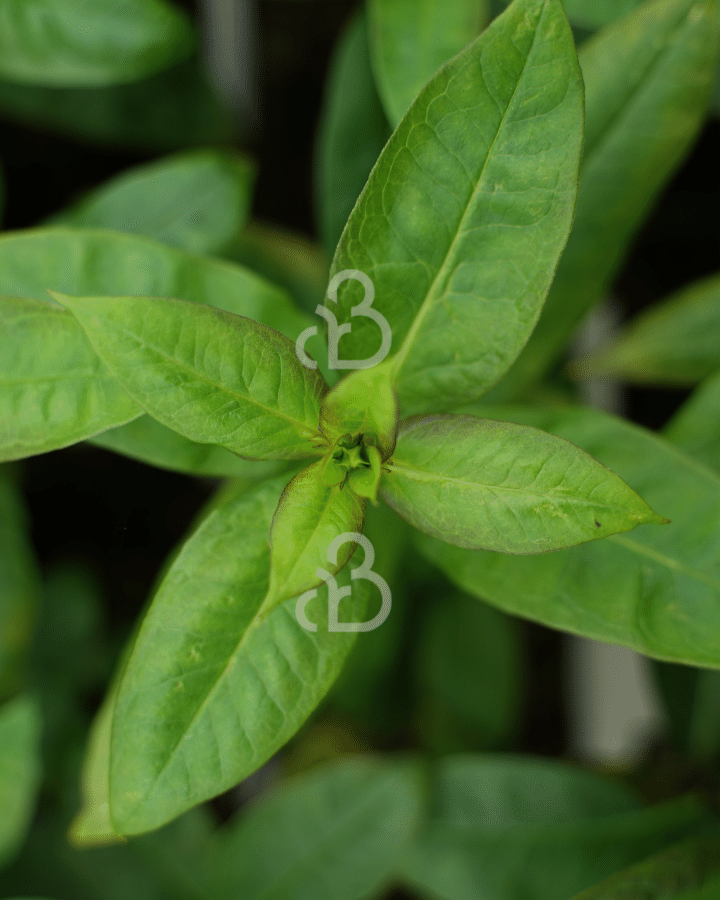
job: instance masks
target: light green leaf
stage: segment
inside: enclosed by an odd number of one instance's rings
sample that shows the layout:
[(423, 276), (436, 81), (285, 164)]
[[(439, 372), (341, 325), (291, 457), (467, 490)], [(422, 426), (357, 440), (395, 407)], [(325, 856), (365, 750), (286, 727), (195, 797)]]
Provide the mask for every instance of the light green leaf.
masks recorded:
[(491, 607), (463, 594), (455, 593), (444, 597), (432, 597), (422, 617), (420, 635), (416, 644), (415, 677), (420, 688), (422, 705), (420, 722), (424, 744), (436, 752), (495, 747), (509, 739), (517, 729), (521, 713), (522, 682), (524, 673), (521, 643), (516, 621)]
[(0, 866), (5, 866), (21, 847), (30, 825), (40, 780), (40, 712), (36, 700), (28, 696), (21, 696), (0, 706), (0, 811)]
[(401, 424), (396, 451), (381, 485), (381, 497), (416, 529), (456, 546), (518, 554), (536, 554), (630, 530), (643, 523), (662, 524), (665, 520), (653, 512), (619, 477), (572, 444), (537, 429), (465, 415), (415, 417)]
[(475, 38), (488, 19), (489, 13), (487, 0), (387, 0), (370, 0), (368, 5), (372, 60), (379, 92), (390, 123), (396, 126), (422, 88), (441, 66), (458, 53)]
[(206, 306), (169, 298), (131, 297), (72, 297), (53, 292), (53, 297), (71, 310), (81, 324), (99, 357), (122, 386), (152, 417), (191, 440), (220, 445), (249, 459), (293, 459), (315, 455), (320, 401), (328, 386), (317, 372), (300, 364), (293, 343), (285, 336), (252, 320)]
[(345, 224), (372, 169), (391, 132), (378, 96), (371, 68), (365, 9), (360, 6), (341, 36), (331, 61), (320, 119), (316, 148), (315, 204), (319, 231), (328, 259), (332, 256)]
[[(396, 383), (402, 414), (441, 408), (480, 397), (503, 374), (523, 346), (535, 324), (570, 227), (575, 198), (583, 119), (582, 85), (571, 33), (558, 0), (517, 0), (478, 39), (437, 73), (419, 95), (387, 144), (346, 227), (333, 261), (331, 276), (348, 269), (362, 271), (374, 284), (375, 307), (391, 325)], [(339, 286), (337, 319), (352, 330), (340, 339), (340, 359), (370, 359), (381, 343), (378, 323), (354, 310), (365, 290), (352, 278)]]
[(720, 478), (652, 433), (596, 410), (569, 407), (556, 409), (471, 407), (477, 414), (494, 415), (541, 428), (577, 444), (621, 476), (640, 495), (672, 520), (662, 528), (649, 528), (534, 557), (516, 557), (452, 547), (426, 537), (419, 542), (426, 553), (460, 588), (505, 610), (553, 627), (607, 642), (628, 646), (652, 657), (720, 669), (717, 633), (720, 626)]
[[(720, 840), (715, 836), (704, 836), (672, 846), (624, 871), (611, 876), (599, 884), (577, 895), (572, 900), (665, 900), (691, 900), (705, 896), (710, 900), (718, 895), (717, 890), (720, 886)], [(704, 887), (711, 889), (706, 893), (697, 894), (695, 889)]]
[(243, 225), (248, 215), (255, 172), (253, 164), (246, 158), (234, 153), (202, 150), (188, 152), (153, 162), (127, 171), (86, 195), (79, 203), (52, 218), (51, 223), (92, 228), (106, 228), (150, 237), (167, 244), (196, 253), (209, 255), (219, 253), (229, 245)]
[(231, 143), (235, 135), (235, 127), (229, 113), (207, 84), (197, 59), (194, 58), (141, 81), (102, 88), (47, 88), (29, 85), (0, 82), (0, 108), (6, 117), (68, 136), (108, 145), (114, 150), (121, 148), (162, 151), (174, 150), (189, 146), (205, 146)]
[(350, 533), (362, 533), (366, 503), (345, 485), (327, 485), (323, 479), (325, 464), (321, 460), (298, 473), (284, 489), (272, 521), (270, 533), (271, 566), (268, 593), (263, 605), (264, 614), (282, 602), (321, 584), (327, 576), (316, 574), (319, 567), (332, 576), (344, 567), (358, 546), (353, 540), (342, 543), (331, 556), (330, 546), (343, 535)]
[(579, 376), (612, 375), (634, 382), (648, 382), (677, 385), (694, 384), (720, 369), (720, 345), (716, 336), (720, 328), (720, 276), (716, 275), (695, 283), (648, 309), (620, 331), (609, 346), (591, 357), (574, 361), (573, 370)]
[(6, 467), (0, 467), (0, 699), (20, 688), (23, 680), (26, 654), (37, 618), (40, 590), (40, 576), (29, 535), (29, 524), (20, 493)]
[(664, 432), (666, 438), (715, 471), (720, 473), (720, 371), (697, 388), (666, 426)]
[(0, 0), (0, 77), (10, 81), (59, 87), (104, 85), (136, 80), (159, 70), (188, 55), (192, 50), (194, 41), (189, 21), (175, 6), (162, 0)]
[[(144, 620), (120, 688), (111, 740), (110, 803), (112, 820), (117, 831), (132, 834), (156, 828), (192, 806), (233, 786), (258, 768), (296, 732), (334, 682), (355, 640), (354, 634), (327, 632), (328, 599), (324, 586), (306, 608), (307, 619), (318, 624), (317, 632), (306, 631), (296, 619), (294, 601), (283, 604), (261, 619), (257, 616), (268, 587), (270, 561), (267, 533), (285, 481), (280, 477), (214, 509), (177, 556)], [(341, 618), (362, 621), (368, 596), (354, 586)], [(341, 584), (349, 583), (351, 563), (338, 577)]]
[(109, 428), (124, 424), (140, 416), (142, 411), (110, 374), (71, 314), (48, 301), (2, 297), (0, 301), (0, 460), (11, 460), (46, 452), (74, 444)]
[(332, 446), (339, 438), (348, 435), (353, 438), (365, 436), (380, 450), (382, 461), (387, 460), (391, 456), (395, 446), (398, 426), (398, 401), (388, 366), (381, 364), (369, 369), (361, 369), (351, 373), (341, 380), (323, 399), (320, 414), (320, 428)]
[(559, 763), (514, 757), (465, 755), (446, 758), (438, 763), (429, 822), (411, 846), (403, 868), (403, 877), (423, 895), (451, 900), (517, 900), (518, 896), (541, 900), (561, 900), (682, 837), (703, 820), (703, 813), (696, 802), (685, 799), (641, 810), (631, 794), (615, 782)]
[(203, 477), (223, 477), (262, 478), (276, 473), (282, 466), (280, 462), (246, 460), (219, 446), (194, 442), (164, 426), (148, 415), (143, 415), (126, 425), (112, 429), (90, 439), (90, 443), (103, 448), (158, 467)]
[(503, 398), (514, 395), (538, 378), (560, 356), (571, 334), (593, 304), (603, 297), (654, 200), (687, 153), (704, 120), (717, 60), (719, 15), (714, 0), (651, 0), (629, 16), (605, 28), (580, 47), (580, 61), (585, 85), (586, 121), (584, 153), (573, 228), (540, 319), (525, 349), (493, 396)]
[(209, 850), (207, 865), (209, 892), (215, 898), (241, 897), (245, 900), (280, 898), (287, 900), (363, 900), (385, 886), (397, 866), (397, 861), (419, 819), (422, 786), (419, 767), (413, 763), (352, 755), (281, 783), (274, 791), (243, 811), (218, 832)]

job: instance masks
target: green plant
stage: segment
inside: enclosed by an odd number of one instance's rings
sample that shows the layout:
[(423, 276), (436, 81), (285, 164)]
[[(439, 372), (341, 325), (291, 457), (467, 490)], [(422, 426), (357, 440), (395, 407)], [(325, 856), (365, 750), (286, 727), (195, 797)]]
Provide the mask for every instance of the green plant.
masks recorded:
[[(320, 232), (330, 263), (300, 239), (247, 222), (256, 167), (234, 151), (187, 151), (120, 176), (36, 228), (0, 235), (0, 461), (13, 462), (85, 441), (164, 469), (226, 479), (165, 567), (150, 602), (110, 673), (72, 675), (107, 688), (90, 733), (81, 779), (82, 803), (68, 831), (75, 844), (96, 845), (132, 836), (127, 857), (110, 848), (88, 851), (86, 881), (130, 878), (146, 896), (332, 898), (380, 897), (392, 882), (432, 897), (561, 900), (612, 876), (586, 896), (629, 897), (641, 881), (659, 898), (717, 882), (717, 820), (697, 798), (662, 794), (665, 801), (644, 809), (627, 786), (561, 764), (471, 751), (505, 748), (514, 730), (523, 662), (508, 612), (558, 629), (631, 647), (665, 663), (720, 669), (720, 481), (694, 456), (717, 453), (717, 435), (697, 446), (691, 425), (671, 425), (666, 438), (578, 402), (577, 388), (560, 368), (573, 330), (610, 285), (650, 205), (689, 149), (708, 109), (720, 42), (717, 5), (709, 0), (653, 0), (594, 34), (578, 49), (560, 0), (516, 0), (494, 19), (478, 0), (371, 0), (351, 20), (333, 59), (316, 153)], [(0, 481), (0, 688), (10, 699), (0, 713), (0, 789), (10, 791), (7, 837), (0, 827), (0, 862), (18, 854), (38, 786), (40, 711), (26, 685), (55, 681), (65, 665), (49, 655), (25, 658), (41, 591), (8, 466)], [(217, 834), (200, 804), (235, 787), (294, 739), (298, 770), (326, 746), (294, 738), (328, 694), (340, 714), (376, 725), (386, 717), (384, 688), (421, 586), (429, 584), (413, 652), (422, 698), (415, 727), (421, 749), (444, 754), (427, 768), (419, 757), (349, 756), (290, 779)], [(9, 29), (0, 104), (42, 121), (40, 99), (13, 93), (22, 82), (70, 92), (149, 77), (189, 55), (192, 34), (183, 17), (158, 2), (136, 3), (147, 17), (126, 31), (138, 44), (109, 53), (108, 18), (82, 34), (67, 7), (69, 39), (38, 59), (27, 49), (28, 23), (8, 0)], [(717, 321), (716, 279), (573, 369), (578, 373), (654, 376), (670, 369), (693, 383), (720, 366), (712, 341), (698, 342)], [(718, 708), (715, 673), (702, 672), (694, 727), (678, 729), (702, 761), (716, 758), (720, 739), (701, 725)], [(44, 590), (77, 611), (84, 643), (91, 642), (93, 585), (60, 570)], [(62, 861), (60, 828), (42, 823), (3, 890), (12, 890), (48, 849)], [(164, 859), (168, 885), (158, 887), (143, 869), (142, 858)], [(581, 23), (594, 27), (614, 17), (588, 5)], [(66, 700), (45, 700), (60, 720), (74, 715)], [(463, 635), (484, 636), (483, 657)], [(673, 308), (690, 337), (679, 342)], [(360, 728), (348, 748), (366, 750)], [(155, 41), (156, 16), (171, 17)], [(676, 669), (663, 668), (672, 695)]]

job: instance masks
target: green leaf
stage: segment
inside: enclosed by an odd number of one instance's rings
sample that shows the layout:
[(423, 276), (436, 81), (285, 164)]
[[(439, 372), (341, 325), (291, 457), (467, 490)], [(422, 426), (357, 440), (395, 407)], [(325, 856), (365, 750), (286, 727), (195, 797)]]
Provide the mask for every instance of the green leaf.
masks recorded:
[(696, 802), (682, 799), (643, 811), (623, 787), (606, 779), (559, 763), (513, 757), (465, 755), (446, 758), (438, 763), (431, 815), (424, 831), (413, 842), (403, 867), (403, 878), (425, 895), (449, 900), (516, 900), (519, 896), (539, 900), (561, 900), (682, 837), (701, 822), (704, 815)]
[(231, 152), (201, 150), (188, 152), (156, 161), (127, 171), (86, 195), (79, 203), (52, 218), (51, 223), (92, 228), (106, 228), (150, 237), (167, 244), (196, 253), (209, 255), (219, 253), (229, 245), (245, 222), (248, 215), (255, 172), (253, 164), (246, 158)]
[(716, 335), (720, 327), (720, 276), (716, 275), (695, 283), (648, 309), (620, 331), (609, 346), (591, 357), (574, 361), (573, 370), (579, 376), (612, 375), (631, 381), (678, 385), (694, 384), (720, 369), (720, 348)]
[(627, 15), (641, 5), (641, 0), (565, 0), (564, 7), (572, 24), (582, 29), (593, 30), (609, 24)]
[(189, 21), (175, 6), (162, 0), (0, 0), (0, 77), (12, 81), (50, 86), (97, 86), (136, 80), (159, 70), (188, 55), (192, 50), (194, 41)]
[(26, 656), (37, 618), (40, 590), (40, 575), (29, 535), (29, 524), (21, 495), (7, 469), (0, 466), (0, 699), (20, 688), (23, 682)]
[(490, 17), (487, 0), (387, 0), (370, 0), (368, 6), (373, 67), (380, 95), (391, 126), (396, 126), (420, 91), (435, 72), (474, 39)]
[(700, 669), (654, 661), (654, 670), (662, 699), (671, 736), (674, 743), (692, 763), (707, 764), (720, 754), (720, 671)]
[(371, 68), (365, 9), (360, 6), (343, 33), (334, 51), (329, 70), (316, 144), (315, 204), (319, 231), (328, 259), (332, 256), (346, 222), (391, 131), (378, 96)]
[(317, 434), (320, 400), (327, 387), (318, 373), (301, 365), (295, 354), (295, 346), (285, 336), (252, 320), (210, 307), (169, 298), (129, 297), (74, 297), (53, 293), (54, 297), (74, 313), (106, 367), (131, 396), (158, 421), (194, 441), (221, 445), (250, 459), (294, 459), (318, 454), (313, 439)]
[(2, 297), (0, 301), (0, 460), (17, 459), (65, 447), (137, 418), (143, 412), (111, 375), (95, 353), (87, 338), (71, 314), (54, 304), (40, 300)]
[(20, 848), (28, 831), (34, 810), (36, 795), (40, 780), (40, 714), (36, 701), (28, 696), (21, 696), (0, 707), (0, 808), (2, 812), (0, 819), (0, 866), (5, 866)]
[(520, 554), (536, 554), (630, 530), (643, 523), (663, 524), (666, 520), (656, 514), (619, 477), (573, 445), (537, 429), (465, 415), (415, 417), (402, 423), (395, 454), (381, 485), (381, 497), (419, 531), (460, 547)]
[(420, 721), (425, 745), (438, 752), (475, 748), (491, 748), (509, 740), (519, 725), (524, 670), (520, 639), (516, 621), (491, 607), (463, 594), (454, 593), (448, 596), (432, 599), (422, 617), (420, 634), (415, 649), (415, 676), (421, 691), (422, 712)]
[(347, 435), (356, 438), (364, 435), (380, 450), (382, 461), (387, 460), (392, 454), (396, 443), (398, 424), (398, 402), (388, 367), (382, 364), (369, 369), (361, 369), (351, 373), (341, 380), (323, 399), (320, 414), (320, 428), (332, 446), (339, 438)]
[[(559, 0), (517, 0), (477, 40), (438, 72), (423, 90), (388, 142), (344, 231), (332, 265), (331, 277), (343, 270), (359, 270), (369, 277), (375, 289), (375, 306), (391, 325), (394, 374), (402, 413), (445, 408), (480, 397), (509, 367), (534, 327), (570, 227), (575, 198), (583, 119), (582, 85), (572, 37)], [(353, 278), (340, 285), (337, 320), (353, 327), (340, 341), (341, 359), (369, 359), (379, 346), (378, 323), (352, 309), (361, 298), (361, 285)]]
[(569, 407), (555, 409), (470, 407), (477, 414), (494, 415), (541, 428), (575, 443), (616, 472), (652, 506), (667, 514), (672, 522), (663, 528), (644, 528), (631, 535), (615, 535), (573, 548), (533, 557), (514, 557), (453, 547), (427, 538), (419, 540), (424, 552), (462, 589), (509, 612), (553, 627), (599, 640), (628, 646), (652, 657), (720, 669), (717, 633), (720, 626), (720, 478), (648, 431), (595, 410)]
[(357, 544), (353, 541), (342, 542), (332, 555), (330, 549), (336, 540), (348, 533), (362, 533), (365, 502), (346, 486), (326, 484), (323, 479), (325, 464), (320, 461), (303, 470), (292, 479), (284, 490), (273, 518), (270, 533), (271, 566), (268, 593), (262, 608), (265, 614), (280, 603), (319, 585), (327, 578), (325, 574), (317, 574), (318, 569), (333, 576), (344, 567), (356, 549)]
[(296, 900), (361, 900), (383, 888), (397, 866), (397, 861), (419, 819), (422, 790), (419, 767), (411, 763), (352, 755), (281, 783), (274, 791), (246, 809), (218, 832), (209, 850), (207, 867), (210, 896), (218, 898), (241, 897), (246, 900), (275, 897)]
[(102, 88), (50, 88), (0, 82), (0, 108), (5, 116), (35, 127), (45, 128), (71, 138), (106, 144), (114, 150), (119, 147), (145, 150), (166, 151), (191, 146), (202, 146), (232, 142), (236, 131), (230, 115), (208, 85), (197, 60), (193, 58), (142, 81)]
[(191, 441), (148, 416), (143, 415), (124, 426), (112, 429), (90, 439), (90, 443), (103, 448), (158, 467), (203, 477), (226, 477), (261, 478), (275, 474), (283, 464), (272, 461), (244, 460), (223, 447)]
[[(111, 740), (110, 803), (112, 820), (117, 832), (132, 834), (155, 828), (194, 805), (229, 788), (258, 768), (296, 732), (334, 682), (357, 635), (327, 632), (328, 593), (322, 587), (306, 609), (309, 620), (318, 624), (317, 632), (306, 631), (297, 621), (292, 600), (259, 619), (258, 613), (268, 587), (270, 561), (268, 539), (271, 521), (285, 482), (278, 477), (213, 510), (176, 557), (145, 618), (120, 687)], [(354, 587), (342, 619), (362, 621), (367, 597)], [(351, 563), (338, 578), (341, 585), (349, 583)]]
[(580, 48), (580, 60), (585, 86), (585, 145), (573, 227), (540, 319), (527, 345), (494, 396), (501, 398), (512, 396), (532, 382), (557, 360), (582, 317), (606, 292), (654, 200), (687, 153), (704, 120), (717, 61), (719, 16), (714, 0), (654, 0), (596, 34)]
[(666, 438), (715, 471), (720, 473), (720, 371), (697, 388), (666, 426), (664, 432)]
[[(720, 840), (715, 836), (704, 836), (673, 846), (626, 870), (611, 876), (599, 884), (577, 895), (573, 900), (661, 900), (692, 900), (704, 896), (711, 900), (720, 885)], [(708, 893), (696, 894), (695, 889), (705, 885), (711, 889)]]

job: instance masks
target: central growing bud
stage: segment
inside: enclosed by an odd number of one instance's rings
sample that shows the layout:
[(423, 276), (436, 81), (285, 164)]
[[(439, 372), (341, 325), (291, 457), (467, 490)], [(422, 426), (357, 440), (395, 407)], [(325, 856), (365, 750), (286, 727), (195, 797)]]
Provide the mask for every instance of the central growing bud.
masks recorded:
[(367, 433), (355, 436), (347, 433), (338, 439), (324, 461), (323, 480), (326, 485), (340, 485), (341, 490), (347, 482), (358, 495), (370, 498), (375, 502), (377, 487), (381, 473), (381, 455), (376, 443), (375, 436)]

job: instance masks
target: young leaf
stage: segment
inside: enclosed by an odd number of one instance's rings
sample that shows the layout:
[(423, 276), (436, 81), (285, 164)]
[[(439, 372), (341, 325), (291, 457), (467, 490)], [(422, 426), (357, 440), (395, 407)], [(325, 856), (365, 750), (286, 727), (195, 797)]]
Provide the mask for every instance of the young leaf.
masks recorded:
[(211, 897), (256, 900), (273, 897), (300, 900), (353, 900), (375, 895), (393, 875), (402, 852), (419, 818), (422, 793), (421, 773), (417, 764), (356, 756), (342, 759), (281, 783), (270, 795), (263, 797), (220, 829), (208, 851), (206, 879)]
[(262, 608), (265, 614), (280, 603), (319, 585), (325, 580), (325, 576), (316, 574), (319, 567), (334, 576), (349, 560), (357, 547), (354, 541), (342, 542), (331, 559), (330, 548), (342, 534), (363, 532), (365, 502), (347, 487), (336, 484), (329, 486), (323, 479), (325, 463), (320, 461), (303, 470), (292, 479), (283, 492), (273, 518), (270, 533), (271, 565), (268, 594)]
[(247, 219), (255, 173), (254, 167), (248, 159), (235, 153), (202, 150), (184, 153), (129, 170), (93, 191), (77, 204), (53, 217), (50, 223), (92, 228), (106, 228), (150, 237), (167, 244), (199, 254), (215, 254), (225, 249), (235, 237)]
[(719, 21), (715, 0), (652, 0), (623, 19), (605, 28), (580, 47), (580, 61), (585, 85), (586, 121), (584, 153), (573, 227), (540, 319), (523, 352), (493, 396), (500, 398), (511, 397), (538, 378), (560, 355), (573, 331), (593, 304), (605, 294), (650, 206), (686, 154), (704, 119), (717, 62)]
[[(583, 90), (572, 37), (559, 0), (517, 0), (474, 42), (437, 73), (419, 95), (385, 147), (346, 226), (333, 261), (331, 276), (348, 269), (364, 272), (375, 288), (375, 307), (391, 324), (396, 384), (402, 413), (445, 407), (479, 397), (503, 374), (520, 350), (534, 326), (569, 231), (573, 211), (583, 127)], [(377, 322), (352, 312), (362, 298), (363, 287), (353, 278), (340, 284), (336, 313), (338, 322), (352, 327), (340, 340), (340, 359), (370, 359), (380, 346), (381, 334)]]
[(664, 433), (667, 439), (681, 448), (694, 458), (699, 460), (720, 474), (720, 371), (697, 388), (666, 426)]
[(679, 385), (693, 384), (720, 370), (720, 345), (717, 338), (720, 327), (720, 276), (716, 275), (695, 283), (666, 299), (642, 313), (616, 336), (611, 345), (592, 357), (575, 361), (573, 369), (578, 376), (611, 375), (632, 381)]
[(474, 39), (488, 20), (488, 0), (386, 0), (370, 0), (368, 6), (373, 67), (380, 94), (390, 123), (396, 126), (422, 88), (436, 71)]
[(633, 796), (620, 784), (557, 762), (504, 756), (467, 755), (446, 757), (437, 764), (432, 810), (427, 826), (412, 843), (403, 866), (403, 878), (424, 895), (453, 900), (515, 900), (519, 897), (547, 900), (563, 899), (663, 847), (669, 842), (681, 839), (708, 818), (697, 802), (684, 798), (643, 810)]
[(194, 42), (189, 21), (175, 6), (162, 0), (22, 0), (0, 0), (0, 77), (12, 81), (51, 86), (98, 86), (134, 80), (155, 72), (186, 56), (192, 51)]
[(663, 528), (643, 528), (631, 535), (616, 535), (569, 549), (532, 557), (513, 557), (459, 548), (428, 538), (420, 538), (421, 548), (460, 588), (509, 612), (553, 627), (607, 642), (628, 646), (652, 657), (712, 668), (720, 668), (717, 634), (720, 627), (720, 478), (658, 437), (634, 425), (595, 410), (569, 407), (553, 409), (472, 407), (477, 414), (493, 415), (541, 428), (575, 443), (614, 471), (653, 506), (669, 516), (671, 523)]
[(250, 319), (202, 305), (166, 298), (130, 297), (74, 297), (53, 293), (54, 297), (74, 313), (106, 367), (133, 398), (157, 420), (195, 442), (219, 444), (249, 459), (292, 459), (315, 455), (320, 400), (327, 387), (318, 373), (301, 365), (296, 356), (294, 344), (281, 334)]
[(142, 414), (142, 410), (109, 373), (72, 315), (55, 304), (39, 300), (2, 297), (0, 301), (0, 460), (11, 460), (46, 452), (71, 445), (105, 430), (129, 422)]
[(331, 445), (346, 434), (354, 438), (365, 435), (379, 448), (383, 462), (391, 456), (395, 446), (398, 426), (398, 403), (388, 366), (382, 364), (369, 369), (358, 370), (347, 375), (323, 398), (320, 414), (320, 427)]
[[(641, 897), (645, 900), (700, 900), (705, 897), (709, 900), (717, 896), (720, 885), (720, 841), (717, 836), (702, 836), (675, 845), (627, 869), (609, 877), (599, 884), (575, 896), (572, 900), (636, 900)], [(695, 891), (699, 888), (705, 888), (708, 893)]]
[(371, 68), (365, 8), (360, 6), (341, 36), (330, 64), (316, 144), (315, 204), (319, 230), (327, 256), (331, 258), (346, 222), (391, 131), (378, 96)]
[(457, 546), (519, 554), (536, 554), (630, 530), (643, 523), (662, 524), (663, 520), (617, 476), (573, 444), (536, 429), (469, 416), (448, 415), (420, 417), (403, 422), (389, 472), (381, 483), (381, 497), (418, 530)]
[(0, 707), (0, 810), (0, 866), (4, 866), (20, 848), (31, 822), (35, 804), (35, 797), (40, 781), (40, 712), (36, 700), (27, 696), (21, 696)]
[[(324, 586), (307, 606), (306, 617), (319, 625), (316, 632), (305, 631), (296, 618), (293, 600), (278, 607), (265, 617), (258, 614), (269, 583), (270, 558), (267, 535), (286, 479), (277, 478), (215, 508), (186, 543), (169, 570), (143, 622), (120, 687), (111, 738), (110, 807), (113, 824), (118, 833), (132, 834), (156, 828), (194, 805), (229, 788), (258, 768), (296, 732), (334, 682), (353, 644), (356, 634), (327, 632), (328, 600)], [(355, 582), (342, 617), (352, 621), (363, 621), (368, 595)], [(351, 563), (338, 577), (339, 584), (349, 584)]]

